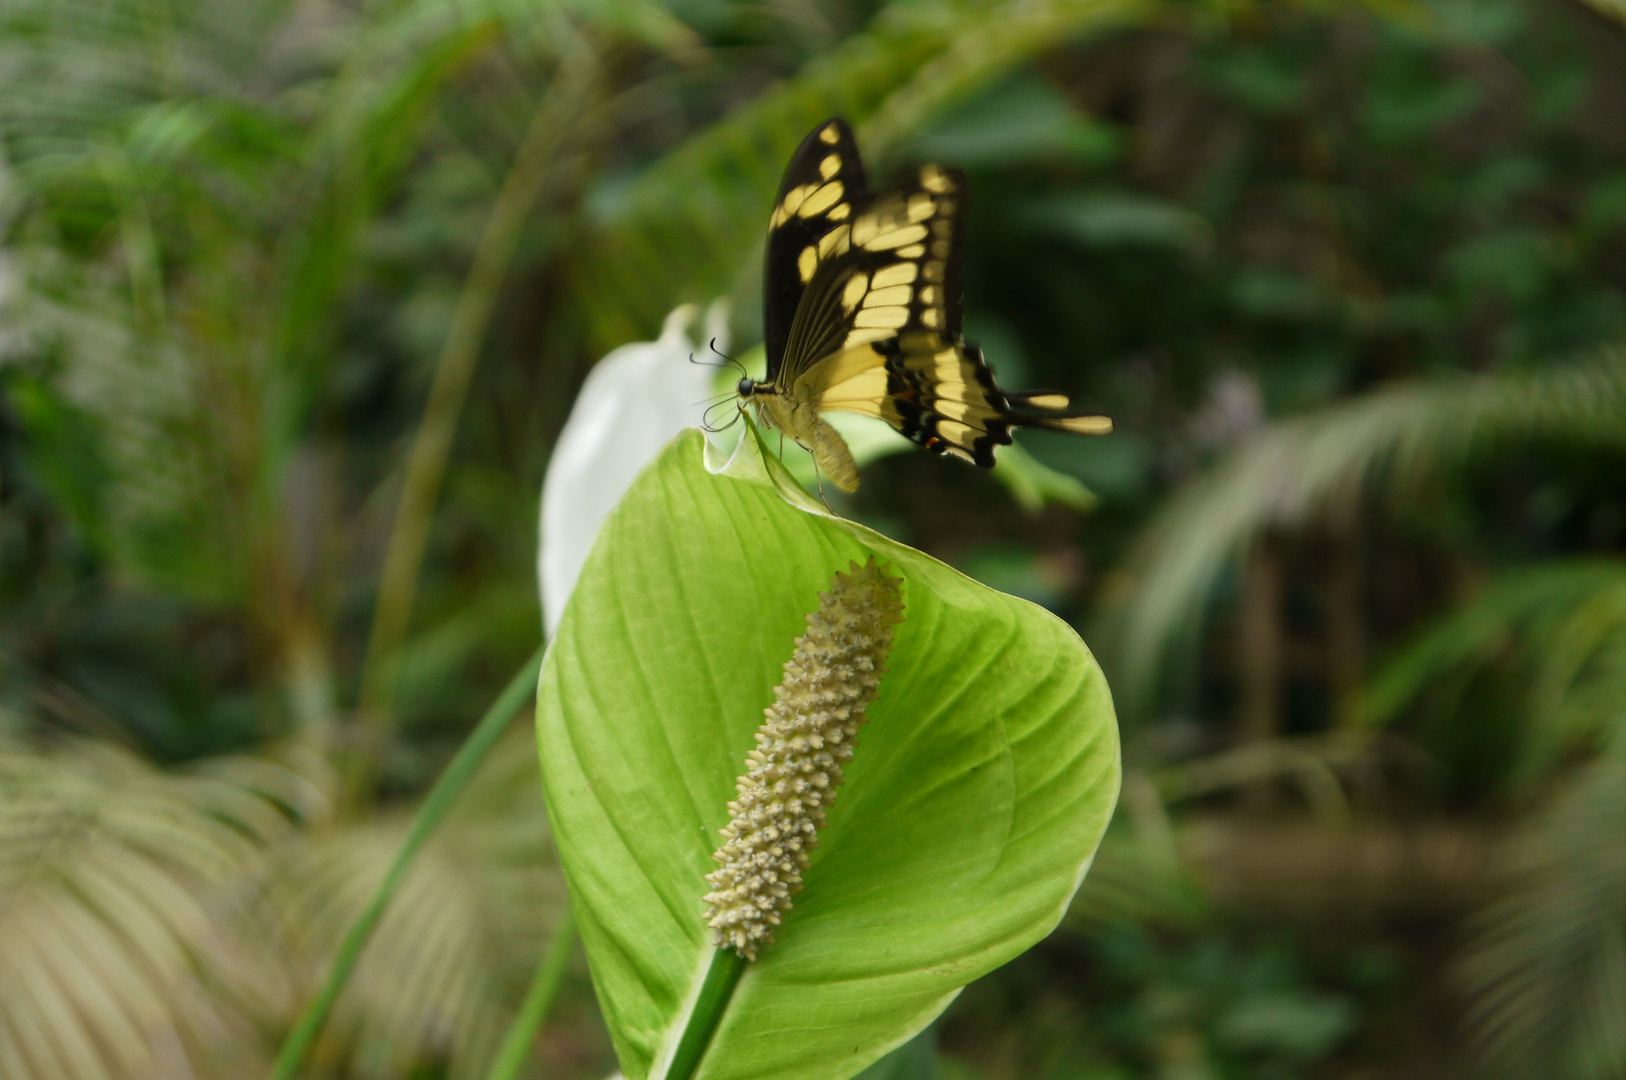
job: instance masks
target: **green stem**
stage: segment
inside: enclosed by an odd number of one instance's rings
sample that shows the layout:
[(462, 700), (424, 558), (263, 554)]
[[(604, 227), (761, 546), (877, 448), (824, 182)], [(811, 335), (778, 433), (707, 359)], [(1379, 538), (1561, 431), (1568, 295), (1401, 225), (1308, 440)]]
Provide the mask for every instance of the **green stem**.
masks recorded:
[(695, 1004), (662, 1080), (690, 1080), (695, 1074), (726, 1011), (748, 962), (731, 949), (715, 949)]
[(362, 672), (359, 711), (364, 743), (347, 768), (351, 798), (363, 801), (372, 776), (373, 760), (392, 722), (394, 706), (393, 665), (408, 630), (433, 516), (463, 407), (495, 307), (529, 214), (546, 188), (592, 86), (595, 68), (588, 53), (571, 51), (556, 78), (533, 111), (526, 132), (486, 222), (455, 309), (451, 328), (437, 363), (425, 409), (409, 453), (402, 489), (387, 545)]
[(576, 940), (575, 924), (568, 900), (560, 914), (547, 949), (538, 966), (530, 988), (517, 1016), (511, 1025), (486, 1080), (515, 1080), (529, 1055), (537, 1032), (544, 1022), (558, 993)]
[(437, 780), (416, 813), (406, 837), (366, 908), (346, 932), (324, 981), (284, 1043), (271, 1073), (272, 1080), (292, 1080), (357, 962), (362, 951), (414, 859), (514, 717), (534, 694), (544, 649), (539, 648), (492, 705)]

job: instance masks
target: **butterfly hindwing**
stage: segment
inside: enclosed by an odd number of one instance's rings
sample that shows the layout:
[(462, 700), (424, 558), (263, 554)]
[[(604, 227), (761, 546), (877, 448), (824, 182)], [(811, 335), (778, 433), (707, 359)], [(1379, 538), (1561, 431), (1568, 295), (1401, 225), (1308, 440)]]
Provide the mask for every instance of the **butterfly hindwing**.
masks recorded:
[(878, 417), (925, 449), (991, 465), (994, 446), (1011, 443), (1004, 399), (976, 347), (916, 328), (881, 342), (859, 344), (815, 365), (799, 380), (794, 394), (817, 400), (819, 409), (847, 411)]
[(888, 364), (888, 399), (898, 418), (892, 425), (917, 444), (933, 452), (956, 456), (986, 468), (994, 465), (994, 447), (1011, 444), (1012, 422), (1004, 396), (994, 382), (992, 373), (976, 346), (932, 335), (911, 335), (899, 340), (899, 352)]
[(928, 331), (911, 330), (888, 340), (849, 348), (815, 365), (798, 381), (795, 396), (817, 401), (819, 409), (847, 411), (878, 417), (920, 446), (935, 453), (958, 457), (984, 467), (993, 466), (995, 447), (1012, 444), (1011, 430), (1018, 425), (1086, 433), (1105, 433), (1111, 424), (1102, 417), (1080, 417), (1069, 412), (1070, 401), (1063, 393), (1045, 391), (1007, 395), (995, 383), (992, 372), (977, 346)]

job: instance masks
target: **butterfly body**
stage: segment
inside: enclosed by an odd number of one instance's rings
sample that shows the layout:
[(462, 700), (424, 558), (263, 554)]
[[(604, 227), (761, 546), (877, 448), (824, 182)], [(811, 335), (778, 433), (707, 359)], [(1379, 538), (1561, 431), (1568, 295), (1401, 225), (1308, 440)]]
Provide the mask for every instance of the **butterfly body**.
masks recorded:
[(854, 138), (844, 121), (833, 119), (816, 127), (791, 157), (770, 222), (764, 282), (766, 379), (739, 381), (738, 396), (757, 405), (763, 423), (783, 431), (813, 453), (821, 471), (846, 492), (858, 487), (857, 469), (846, 443), (819, 413), (838, 410), (878, 417), (925, 449), (991, 468), (995, 446), (1011, 444), (1010, 429), (1022, 425), (1085, 433), (1110, 431), (1110, 419), (1069, 412), (1067, 396), (1049, 392), (1006, 394), (998, 388), (979, 349), (961, 339), (961, 240), (968, 196), (964, 175), (939, 165), (923, 165), (905, 184), (869, 194)]
[(856, 490), (858, 483), (857, 465), (844, 439), (819, 413), (811, 403), (774, 393), (770, 383), (766, 389), (755, 390), (755, 402), (765, 426), (782, 431), (812, 454), (821, 473), (844, 491)]

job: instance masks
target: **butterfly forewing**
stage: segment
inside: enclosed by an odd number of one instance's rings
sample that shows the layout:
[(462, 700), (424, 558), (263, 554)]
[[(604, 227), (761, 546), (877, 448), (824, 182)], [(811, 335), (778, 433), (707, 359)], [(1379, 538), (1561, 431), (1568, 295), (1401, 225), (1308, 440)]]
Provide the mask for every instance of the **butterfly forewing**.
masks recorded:
[(854, 207), (868, 199), (863, 168), (852, 132), (844, 121), (834, 118), (816, 127), (792, 154), (770, 217), (764, 283), (764, 337), (770, 383), (778, 379), (793, 321), (817, 269), (819, 245), (835, 228), (850, 223)]
[(791, 323), (776, 381), (784, 389), (815, 364), (842, 351), (870, 344), (879, 356), (889, 355), (888, 343), (911, 331), (927, 331), (953, 340), (959, 333), (960, 232), (966, 209), (963, 178), (952, 170), (927, 165), (906, 185), (880, 194), (852, 208), (850, 221), (834, 226), (803, 251), (812, 270)]

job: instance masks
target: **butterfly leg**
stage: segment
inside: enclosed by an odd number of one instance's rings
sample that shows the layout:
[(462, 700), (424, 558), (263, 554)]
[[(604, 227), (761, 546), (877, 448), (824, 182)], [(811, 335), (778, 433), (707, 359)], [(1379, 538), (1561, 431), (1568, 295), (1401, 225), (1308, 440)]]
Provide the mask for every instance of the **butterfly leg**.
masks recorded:
[(821, 502), (830, 513), (834, 514), (835, 512), (824, 495), (822, 484), (823, 472), (819, 464), (819, 459), (812, 447), (803, 442), (799, 438), (795, 440), (798, 446), (808, 453), (812, 459), (815, 473), (816, 488), (817, 496)]
[(814, 464), (817, 496), (827, 511), (834, 515), (835, 513), (824, 494), (822, 484), (822, 478), (823, 474), (815, 456)]

